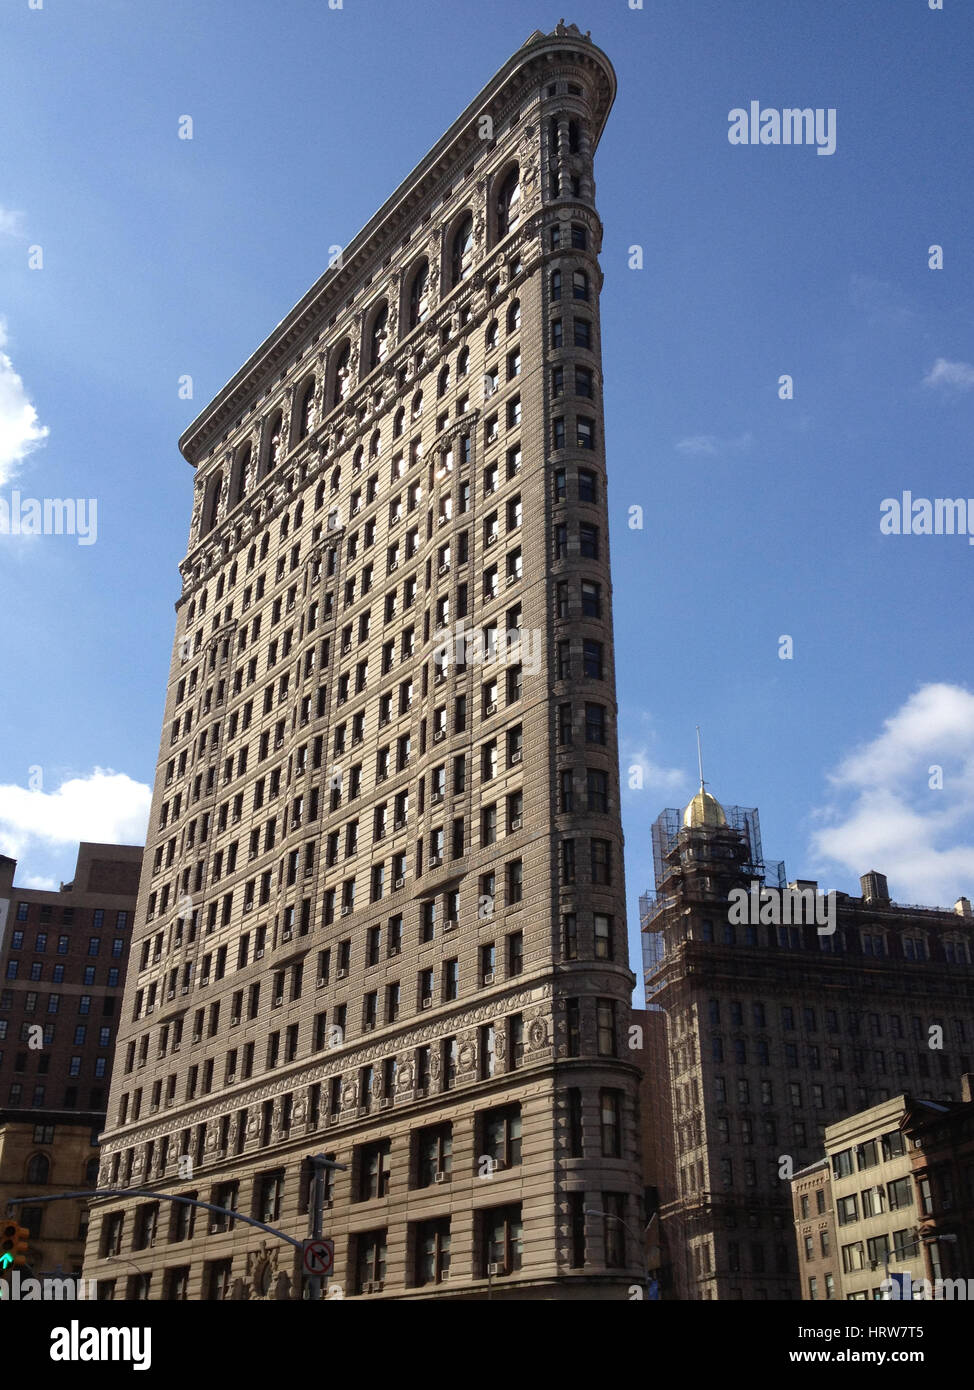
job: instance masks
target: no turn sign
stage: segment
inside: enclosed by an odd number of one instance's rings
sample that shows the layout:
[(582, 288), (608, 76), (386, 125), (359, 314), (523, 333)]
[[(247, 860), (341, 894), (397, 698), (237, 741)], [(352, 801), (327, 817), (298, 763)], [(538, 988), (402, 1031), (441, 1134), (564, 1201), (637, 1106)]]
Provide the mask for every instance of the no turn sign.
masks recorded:
[(303, 1267), (308, 1274), (314, 1276), (324, 1276), (330, 1273), (333, 1267), (334, 1259), (334, 1241), (329, 1239), (314, 1238), (303, 1241)]

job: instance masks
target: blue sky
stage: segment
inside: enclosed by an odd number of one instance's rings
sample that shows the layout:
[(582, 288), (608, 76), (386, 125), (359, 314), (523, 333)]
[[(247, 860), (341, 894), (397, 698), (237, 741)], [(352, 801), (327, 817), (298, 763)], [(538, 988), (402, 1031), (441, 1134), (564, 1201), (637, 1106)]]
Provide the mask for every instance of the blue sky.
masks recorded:
[[(824, 5), (818, 0), (645, 0), (642, 10), (604, 0), (567, 12), (615, 63), (620, 90), (597, 157), (598, 204), (605, 226), (602, 319), (623, 785), (638, 766), (644, 784), (623, 794), (633, 937), (637, 894), (651, 885), (650, 824), (663, 806), (683, 803), (695, 789), (695, 723), (703, 728), (707, 780), (722, 800), (760, 808), (766, 853), (823, 885), (855, 892), (860, 871), (884, 870), (899, 901), (948, 902), (974, 888), (974, 701), (969, 640), (973, 552), (965, 536), (880, 535), (883, 498), (973, 496), (974, 336), (969, 153), (974, 19), (962, 0), (871, 0)], [(353, 235), (532, 29), (552, 30), (560, 13), (521, 3), (426, 2), (219, 0), (8, 0), (1, 13), (0, 162), (0, 496), (96, 498), (98, 538), (0, 536), (5, 657), (0, 669), (0, 851), (19, 855), (22, 881), (69, 878), (78, 837), (140, 839), (156, 755), (193, 473), (175, 448), (180, 433)], [(836, 150), (728, 143), (728, 112), (750, 104), (836, 109)], [(179, 117), (193, 116), (194, 140), (177, 139)], [(794, 400), (778, 399), (781, 375), (794, 377)], [(177, 396), (182, 373), (194, 379), (193, 401)], [(943, 270), (927, 266), (932, 244), (943, 246)], [(793, 660), (778, 658), (781, 636), (793, 639)], [(630, 269), (630, 247), (642, 247), (643, 269)]]

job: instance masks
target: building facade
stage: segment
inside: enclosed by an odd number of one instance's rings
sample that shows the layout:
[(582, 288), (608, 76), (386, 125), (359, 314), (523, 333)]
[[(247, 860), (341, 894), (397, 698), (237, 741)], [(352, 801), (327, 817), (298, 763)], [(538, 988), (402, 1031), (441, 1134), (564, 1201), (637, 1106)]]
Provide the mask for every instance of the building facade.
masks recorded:
[(792, 1180), (792, 1196), (799, 1269), (799, 1282), (803, 1298), (808, 1300), (841, 1301), (843, 1297), (840, 1260), (841, 1256), (837, 1247), (835, 1220), (831, 1191), (831, 1166), (828, 1158), (823, 1158), (796, 1173)]
[[(964, 898), (951, 910), (893, 904), (883, 874), (864, 874), (861, 897), (819, 894), (810, 880), (786, 886), (783, 865), (763, 861), (757, 812), (722, 806), (703, 788), (683, 812), (665, 811), (655, 825), (656, 899), (644, 902), (648, 998), (667, 1015), (667, 1055), (657, 1074), (657, 1087), (669, 1089), (673, 1110), (671, 1181), (661, 1195), (661, 1219), (670, 1267), (665, 1282), (677, 1298), (783, 1299), (801, 1297), (794, 1247), (790, 1178), (821, 1156), (825, 1127), (908, 1089), (917, 1097), (950, 1101), (974, 1051), (974, 970), (971, 963), (971, 908)], [(786, 903), (802, 893), (815, 900), (813, 918), (792, 920)]]
[[(337, 1243), (331, 1294), (349, 1297), (622, 1297), (643, 1268), (636, 1065), (626, 1056), (632, 975), (627, 958), (617, 758), (599, 315), (601, 226), (594, 202), (593, 157), (616, 90), (609, 60), (572, 25), (529, 38), (185, 434), (180, 445), (197, 478), (136, 931), (138, 965), (129, 982), (102, 1169), (104, 1182), (197, 1194), (303, 1236), (308, 1233), (307, 1155), (326, 1151), (348, 1167), (330, 1181), (324, 1233)], [(136, 1198), (99, 1204), (88, 1251), (108, 1297), (295, 1297), (301, 1293), (291, 1250), (239, 1222)]]
[[(0, 857), (0, 1201), (39, 1192), (95, 1186), (97, 1137), (105, 1117), (142, 861), (142, 847), (81, 843), (72, 882), (55, 892), (15, 886), (16, 860)], [(61, 1266), (66, 1273), (80, 1272), (85, 1239), (85, 1203), (30, 1205), (20, 1214), (33, 1239), (27, 1256), (32, 1269), (51, 1271)]]

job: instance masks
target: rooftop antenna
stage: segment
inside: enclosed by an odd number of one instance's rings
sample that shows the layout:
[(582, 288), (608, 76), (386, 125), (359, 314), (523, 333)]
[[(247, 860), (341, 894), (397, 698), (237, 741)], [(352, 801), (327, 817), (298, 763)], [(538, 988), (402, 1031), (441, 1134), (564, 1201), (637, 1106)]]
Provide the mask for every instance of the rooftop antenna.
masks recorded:
[(702, 750), (700, 726), (696, 725), (696, 731), (698, 758), (698, 765), (701, 791), (705, 789), (705, 784), (703, 775), (702, 758)]

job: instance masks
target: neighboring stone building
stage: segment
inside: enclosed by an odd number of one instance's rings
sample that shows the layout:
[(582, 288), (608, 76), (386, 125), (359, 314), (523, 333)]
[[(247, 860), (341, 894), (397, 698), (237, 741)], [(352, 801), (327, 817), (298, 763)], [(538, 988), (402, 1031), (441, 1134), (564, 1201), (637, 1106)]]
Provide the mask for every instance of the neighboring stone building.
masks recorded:
[(835, 1217), (831, 1197), (831, 1168), (828, 1158), (823, 1158), (796, 1173), (792, 1180), (792, 1194), (802, 1297), (810, 1300), (841, 1301), (842, 1293), (840, 1254), (836, 1245)]
[[(137, 926), (138, 965), (130, 979), (102, 1173), (105, 1181), (196, 1193), (307, 1234), (306, 1155), (325, 1149), (350, 1166), (330, 1186), (325, 1234), (336, 1239), (335, 1287), (347, 1297), (623, 1298), (643, 1267), (635, 1066), (626, 1054), (632, 977), (627, 956), (617, 751), (599, 316), (601, 224), (594, 204), (593, 157), (616, 90), (609, 60), (573, 26), (532, 34), (187, 432), (180, 443), (197, 476)], [(108, 1297), (293, 1297), (297, 1274), (290, 1249), (248, 1227), (146, 1201), (100, 1203), (87, 1256)]]
[[(0, 857), (0, 1201), (45, 1190), (70, 1190), (93, 1184), (97, 1162), (93, 1147), (104, 1121), (142, 860), (142, 848), (81, 842), (73, 880), (56, 892), (15, 886), (16, 860)], [(22, 1216), (33, 1237), (29, 1260), (36, 1270), (80, 1271), (84, 1247), (84, 1202), (31, 1205)]]
[[(99, 1164), (97, 1143), (105, 1115), (101, 1113), (0, 1109), (0, 1212), (6, 1213), (7, 1200), (52, 1192), (95, 1188)], [(88, 1199), (79, 1199), (47, 1203), (28, 1203), (17, 1208), (11, 1215), (32, 1234), (28, 1254), (29, 1267), (34, 1274), (81, 1274), (88, 1223)]]
[[(666, 1012), (669, 1065), (659, 1084), (669, 1088), (674, 1114), (671, 1184), (660, 1199), (673, 1290), (678, 1298), (780, 1299), (800, 1297), (793, 1236), (790, 1176), (820, 1157), (826, 1125), (904, 1091), (938, 1102), (957, 1098), (955, 1077), (968, 1070), (974, 1047), (974, 970), (971, 963), (972, 908), (961, 898), (953, 911), (894, 904), (881, 873), (864, 875), (860, 899), (839, 893), (826, 900), (808, 880), (786, 887), (783, 865), (763, 861), (757, 811), (719, 805), (703, 788), (683, 813), (668, 809), (653, 827), (657, 898), (644, 902), (647, 995)], [(788, 921), (785, 906), (803, 891), (823, 921)], [(761, 900), (752, 884), (775, 890)]]
[[(939, 1102), (902, 1095), (826, 1127), (825, 1157), (794, 1176), (792, 1187), (803, 1298), (816, 1300), (827, 1296), (856, 1300), (925, 1296), (968, 1298), (969, 1251), (974, 1247), (974, 1106), (971, 1102), (970, 1075), (962, 1077), (962, 1102)], [(810, 1237), (827, 1223), (831, 1263)], [(943, 1291), (943, 1281), (964, 1280), (962, 1292)], [(829, 1273), (834, 1281), (834, 1293), (825, 1294)], [(814, 1212), (810, 1208), (812, 1187), (818, 1200)], [(890, 1288), (893, 1280), (902, 1286), (899, 1293)]]
[[(925, 1264), (920, 1276), (935, 1286), (938, 1280), (974, 1280), (974, 1101), (971, 1074), (961, 1077), (961, 1102), (941, 1105), (919, 1102), (910, 1105), (902, 1126), (911, 1162), (916, 1195), (916, 1222)], [(974, 1285), (966, 1285), (964, 1297), (974, 1297)]]

